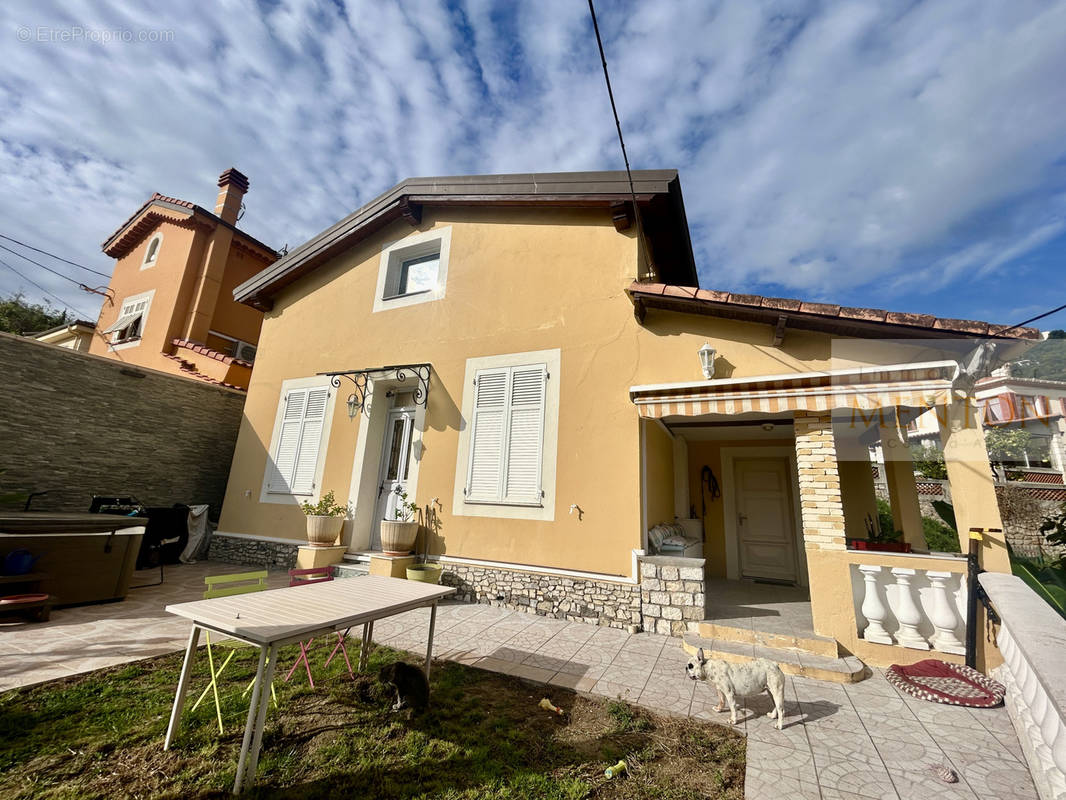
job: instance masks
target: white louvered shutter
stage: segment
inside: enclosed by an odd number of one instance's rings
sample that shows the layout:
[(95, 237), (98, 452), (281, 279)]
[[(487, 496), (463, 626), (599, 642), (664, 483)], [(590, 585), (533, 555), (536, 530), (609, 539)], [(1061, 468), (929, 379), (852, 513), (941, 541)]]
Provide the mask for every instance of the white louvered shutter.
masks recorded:
[(312, 494), (315, 488), (314, 484), (325, 416), (326, 403), (329, 395), (328, 388), (308, 389), (298, 452), (295, 463), (291, 488), (292, 494)]
[(475, 379), (475, 397), (470, 439), (470, 463), (466, 495), (468, 500), (499, 501), (502, 492), (501, 479), (503, 460), (503, 448), (506, 418), (509, 369), (479, 371)]
[(541, 471), (546, 371), (544, 364), (512, 368), (510, 379), (510, 409), (506, 453), (506, 467), (504, 479), (504, 501), (515, 503), (538, 503), (541, 499)]
[(303, 418), (307, 397), (307, 389), (289, 391), (284, 398), (284, 409), (275, 451), (271, 460), (271, 476), (268, 482), (268, 492), (273, 493), (289, 494), (299, 448)]
[(294, 389), (286, 394), (281, 426), (271, 464), (271, 471), (267, 489), (271, 494), (313, 494), (315, 474), (319, 455), (326, 408), (329, 392), (329, 388)]

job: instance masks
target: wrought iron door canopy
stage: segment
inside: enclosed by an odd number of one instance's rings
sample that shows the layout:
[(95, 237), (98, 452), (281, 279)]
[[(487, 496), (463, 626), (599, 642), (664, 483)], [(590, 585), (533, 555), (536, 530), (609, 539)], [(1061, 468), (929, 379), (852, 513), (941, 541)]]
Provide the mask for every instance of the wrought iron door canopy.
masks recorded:
[(414, 379), (413, 396), (415, 404), (426, 408), (432, 367), (431, 363), (415, 363), (413, 364), (391, 365), (352, 370), (317, 373), (321, 375), (330, 377), (330, 384), (337, 389), (341, 386), (341, 379), (345, 378), (352, 382), (354, 389), (347, 401), (350, 419), (354, 417), (360, 412), (370, 415), (371, 404), (367, 397), (368, 388), (373, 380), (385, 379), (403, 384), (409, 379)]

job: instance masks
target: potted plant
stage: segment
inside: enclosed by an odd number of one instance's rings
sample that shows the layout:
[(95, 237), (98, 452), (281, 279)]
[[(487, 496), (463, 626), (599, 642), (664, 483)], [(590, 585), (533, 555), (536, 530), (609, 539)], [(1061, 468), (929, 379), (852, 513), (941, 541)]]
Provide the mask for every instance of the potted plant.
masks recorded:
[(400, 556), (408, 555), (414, 546), (418, 531), (418, 523), (414, 518), (418, 510), (417, 504), (408, 500), (407, 492), (397, 487), (396, 493), (398, 500), (392, 512), (392, 519), (385, 518), (380, 525), (381, 540), (383, 552), (387, 555)]
[(317, 503), (313, 504), (306, 502), (301, 503), (301, 507), (306, 517), (307, 533), (308, 542), (311, 547), (329, 547), (335, 545), (340, 534), (348, 507), (336, 503), (333, 491), (329, 491), (322, 496)]
[(866, 516), (867, 539), (848, 539), (848, 546), (855, 550), (906, 553), (911, 553), (911, 547), (909, 543), (901, 541), (901, 533), (895, 530), (890, 523), (879, 525), (870, 514)]

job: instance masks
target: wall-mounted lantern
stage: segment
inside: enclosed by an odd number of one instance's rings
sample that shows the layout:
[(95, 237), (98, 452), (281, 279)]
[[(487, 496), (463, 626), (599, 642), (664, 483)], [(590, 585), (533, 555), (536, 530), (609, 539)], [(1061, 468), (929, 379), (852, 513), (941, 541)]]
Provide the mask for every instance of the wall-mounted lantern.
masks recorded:
[(714, 363), (716, 355), (716, 350), (707, 343), (704, 343), (702, 347), (698, 350), (698, 354), (702, 371), (704, 378), (709, 380), (714, 377), (715, 368)]

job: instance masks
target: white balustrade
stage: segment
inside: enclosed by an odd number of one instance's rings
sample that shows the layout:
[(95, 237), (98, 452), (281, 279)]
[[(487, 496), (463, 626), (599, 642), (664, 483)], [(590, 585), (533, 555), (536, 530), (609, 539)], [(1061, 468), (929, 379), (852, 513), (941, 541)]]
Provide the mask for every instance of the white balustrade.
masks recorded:
[(991, 673), (1007, 687), (1006, 704), (1039, 795), (1044, 800), (1066, 800), (1066, 668), (1061, 655), (1066, 642), (1066, 622), (1018, 578), (1006, 574), (984, 573), (980, 580), (1001, 620), (996, 642), (1005, 662)]
[(894, 568), (890, 571), (896, 580), (897, 594), (897, 603), (893, 610), (899, 623), (899, 627), (895, 635), (897, 643), (907, 648), (927, 650), (930, 648), (929, 642), (919, 632), (918, 627), (922, 620), (922, 614), (914, 600), (911, 587), (911, 579), (916, 574), (916, 570), (907, 568)]
[(893, 640), (885, 629), (883, 625), (887, 610), (881, 599), (877, 583), (877, 579), (883, 568), (875, 565), (859, 565), (858, 569), (862, 573), (864, 581), (864, 597), (861, 608), (862, 613), (867, 623), (866, 627), (861, 633), (862, 637), (868, 641), (886, 644), (892, 644)]
[(946, 582), (951, 579), (952, 573), (940, 571), (927, 571), (926, 575), (930, 582), (932, 591), (932, 606), (929, 616), (935, 630), (930, 642), (935, 649), (942, 652), (958, 654), (965, 654), (965, 646), (954, 633), (959, 623), (948, 593)]
[[(965, 630), (965, 577), (959, 572), (923, 569), (919, 558), (915, 558), (915, 567), (890, 567), (871, 564), (852, 564), (852, 579), (857, 625), (861, 639), (874, 643), (895, 645), (920, 650), (934, 650), (945, 653), (964, 654), (965, 650), (962, 640)], [(944, 561), (936, 558), (930, 565), (942, 566)]]

